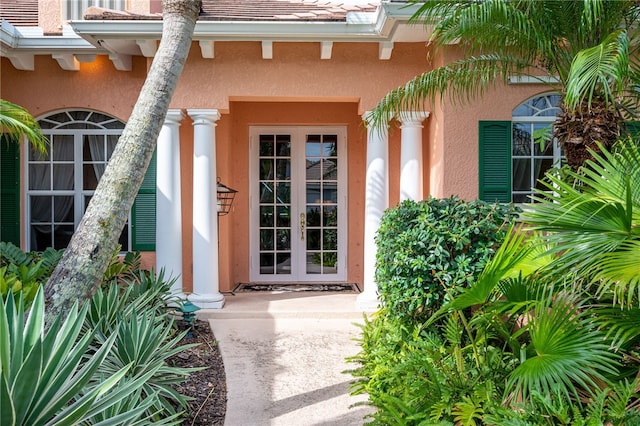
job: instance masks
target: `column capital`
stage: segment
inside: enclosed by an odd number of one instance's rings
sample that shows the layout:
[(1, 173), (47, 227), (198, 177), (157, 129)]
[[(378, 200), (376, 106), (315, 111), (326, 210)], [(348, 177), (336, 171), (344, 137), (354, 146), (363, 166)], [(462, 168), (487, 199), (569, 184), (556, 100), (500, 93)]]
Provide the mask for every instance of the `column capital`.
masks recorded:
[(213, 124), (221, 118), (220, 110), (214, 109), (188, 109), (187, 112), (189, 116), (194, 120), (193, 125), (204, 124)]
[(178, 109), (169, 109), (167, 112), (165, 119), (165, 124), (174, 124), (179, 126), (180, 125), (182, 120), (185, 116), (184, 112), (182, 110)]
[(366, 111), (362, 114), (362, 118), (369, 136), (367, 142), (367, 144), (378, 140), (385, 140), (388, 136), (388, 132), (389, 128), (388, 123), (384, 126), (378, 126), (372, 127), (369, 121), (372, 111)]
[(430, 116), (430, 112), (424, 111), (403, 111), (398, 114), (398, 118), (401, 122), (403, 127), (408, 126), (406, 127), (411, 127), (418, 126), (422, 127), (422, 122)]

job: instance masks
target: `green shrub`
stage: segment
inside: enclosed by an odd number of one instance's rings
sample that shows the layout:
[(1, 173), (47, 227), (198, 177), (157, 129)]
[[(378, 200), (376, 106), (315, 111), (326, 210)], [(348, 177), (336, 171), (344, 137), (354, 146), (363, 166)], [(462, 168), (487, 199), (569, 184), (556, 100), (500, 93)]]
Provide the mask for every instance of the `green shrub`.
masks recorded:
[[(25, 252), (10, 242), (0, 242), (0, 296), (4, 301), (10, 291), (17, 297), (18, 293), (22, 293), (26, 309), (28, 309), (39, 287), (47, 281), (64, 253), (63, 249), (56, 250), (50, 247), (41, 252)], [(129, 252), (123, 255), (120, 254), (120, 246), (115, 252), (105, 272), (103, 279), (103, 285), (109, 285), (114, 282), (121, 283), (127, 280), (135, 280), (142, 281), (144, 275), (149, 273), (140, 270), (141, 257), (139, 252)]]
[(21, 292), (25, 306), (25, 310), (29, 308), (39, 287), (48, 279), (62, 255), (63, 250), (57, 250), (49, 248), (43, 252), (35, 252), (25, 253), (18, 247), (11, 243), (5, 242), (0, 242), (0, 296), (5, 301), (9, 293), (15, 294), (14, 300), (18, 298), (18, 294)]
[(430, 198), (420, 202), (406, 201), (385, 212), (376, 238), (377, 246), (376, 280), (379, 288), (381, 301), (389, 313), (410, 320), (422, 321), (426, 319), (445, 302), (473, 282), (502, 241), (507, 230), (518, 214), (518, 209), (512, 205), (492, 204), (477, 200), (468, 202), (455, 197), (445, 199)]
[[(352, 386), (352, 394), (365, 393), (376, 410), (371, 416), (373, 425), (462, 424), (474, 424), (471, 419), (477, 419), (481, 412), (490, 412), (500, 405), (507, 375), (515, 367), (515, 357), (492, 344), (486, 339), (486, 325), (477, 323), (466, 331), (464, 325), (468, 324), (460, 314), (455, 313), (447, 318), (442, 329), (427, 330), (423, 327), (406, 324), (403, 320), (389, 314), (383, 309), (371, 320), (365, 320), (360, 341), (363, 350), (349, 361), (360, 365), (349, 373), (357, 379)], [(469, 344), (469, 332), (474, 340), (487, 342), (478, 352), (478, 345)]]
[[(191, 372), (199, 370), (194, 368), (179, 368), (168, 365), (167, 358), (195, 345), (179, 345), (186, 332), (179, 334), (173, 333), (171, 320), (156, 317), (152, 311), (142, 311), (137, 313), (132, 313), (119, 320), (113, 334), (117, 335), (113, 347), (99, 368), (98, 373), (103, 377), (109, 377), (115, 372), (120, 370), (125, 366), (131, 366), (123, 378), (124, 383), (134, 381), (140, 377), (147, 375), (141, 394), (142, 400), (153, 400), (147, 414), (159, 419), (167, 417), (175, 417), (178, 413), (173, 406), (177, 406), (180, 412), (188, 408), (185, 398), (176, 391), (172, 385), (183, 382)], [(102, 335), (97, 335), (97, 341), (100, 346), (107, 338)]]
[(141, 256), (140, 252), (128, 252), (123, 255), (120, 254), (121, 246), (118, 245), (106, 270), (103, 277), (103, 285), (109, 285), (114, 281), (119, 282), (123, 282), (124, 280), (133, 279), (142, 272), (141, 267)]

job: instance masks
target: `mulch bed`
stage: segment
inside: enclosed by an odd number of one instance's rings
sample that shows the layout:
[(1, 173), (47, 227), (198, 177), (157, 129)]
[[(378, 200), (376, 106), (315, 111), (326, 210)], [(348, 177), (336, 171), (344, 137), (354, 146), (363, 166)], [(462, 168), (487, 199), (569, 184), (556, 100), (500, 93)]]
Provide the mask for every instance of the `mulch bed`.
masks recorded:
[[(174, 387), (181, 394), (194, 399), (189, 402), (189, 408), (184, 418), (183, 425), (204, 426), (223, 426), (225, 417), (227, 393), (226, 388), (226, 379), (223, 362), (214, 336), (207, 321), (197, 320), (191, 334), (183, 338), (182, 344), (198, 343), (198, 346), (184, 351), (169, 358), (168, 363), (173, 366), (180, 367), (207, 367), (206, 369), (192, 373), (186, 381)], [(181, 321), (177, 321), (178, 328), (184, 331), (185, 325)]]

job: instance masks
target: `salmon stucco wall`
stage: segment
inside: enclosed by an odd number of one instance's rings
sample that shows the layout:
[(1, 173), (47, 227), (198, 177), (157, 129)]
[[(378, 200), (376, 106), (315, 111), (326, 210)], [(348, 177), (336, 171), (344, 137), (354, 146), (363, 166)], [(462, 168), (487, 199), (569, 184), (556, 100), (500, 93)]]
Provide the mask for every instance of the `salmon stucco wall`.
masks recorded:
[[(454, 103), (447, 97), (434, 103), (430, 120), (429, 136), (430, 140), (430, 193), (436, 197), (447, 197), (455, 195), (465, 199), (473, 199), (478, 197), (478, 167), (479, 163), (478, 130), (478, 122), (482, 120), (511, 120), (513, 110), (521, 103), (538, 94), (550, 91), (548, 87), (540, 84), (514, 84), (504, 85), (500, 83), (493, 86), (485, 85), (483, 95), (465, 103)], [(461, 58), (460, 52), (455, 48), (451, 47), (434, 59), (434, 67)]]
[(320, 44), (316, 43), (274, 42), (272, 59), (262, 59), (261, 43), (257, 42), (215, 42), (215, 59), (202, 59), (198, 44), (193, 44), (185, 67), (172, 102), (172, 107), (216, 108), (224, 112), (229, 111), (229, 103), (234, 100), (256, 101), (263, 100), (307, 100), (321, 102), (359, 102), (358, 114), (370, 109), (390, 90), (404, 83), (426, 69), (428, 65), (426, 58), (428, 50), (423, 43), (396, 44), (390, 60), (378, 60), (378, 43), (334, 43), (331, 60), (320, 60)]
[(116, 71), (111, 61), (105, 56), (98, 56), (96, 60), (90, 63), (80, 63), (80, 71), (66, 71), (60, 68), (59, 64), (49, 56), (35, 56), (35, 71), (17, 71), (5, 57), (1, 58), (1, 76), (0, 85), (2, 98), (27, 108), (32, 115), (39, 117), (52, 111), (68, 108), (86, 108), (106, 113), (126, 122), (129, 117), (145, 79), (147, 71), (147, 59), (140, 57), (133, 57), (132, 71), (125, 72)]

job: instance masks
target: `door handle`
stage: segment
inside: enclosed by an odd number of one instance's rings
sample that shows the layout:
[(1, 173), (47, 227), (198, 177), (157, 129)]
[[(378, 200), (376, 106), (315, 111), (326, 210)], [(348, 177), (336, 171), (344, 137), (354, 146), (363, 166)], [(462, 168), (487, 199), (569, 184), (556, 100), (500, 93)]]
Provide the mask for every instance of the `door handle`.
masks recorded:
[(304, 236), (305, 222), (306, 222), (304, 213), (300, 213), (300, 224), (301, 240), (304, 240)]

